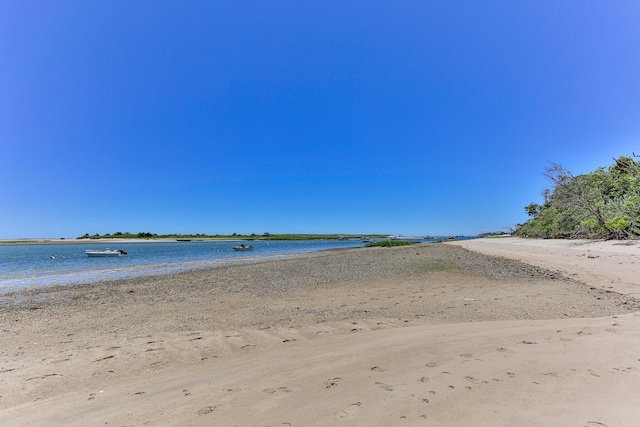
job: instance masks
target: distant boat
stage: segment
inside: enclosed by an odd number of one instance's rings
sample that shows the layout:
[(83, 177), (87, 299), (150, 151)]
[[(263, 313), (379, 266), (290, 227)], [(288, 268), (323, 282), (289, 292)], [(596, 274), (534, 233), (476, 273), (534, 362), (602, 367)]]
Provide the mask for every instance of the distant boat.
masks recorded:
[(373, 243), (372, 239), (368, 237), (362, 237), (361, 240), (364, 243)]
[(127, 255), (127, 252), (118, 249), (114, 250), (112, 250), (108, 248), (104, 249), (106, 250), (85, 250), (85, 254), (86, 253), (88, 257), (116, 257), (123, 256)]
[(243, 244), (239, 245), (241, 246), (237, 246), (233, 247), (234, 251), (253, 251), (255, 247), (251, 246), (246, 246)]

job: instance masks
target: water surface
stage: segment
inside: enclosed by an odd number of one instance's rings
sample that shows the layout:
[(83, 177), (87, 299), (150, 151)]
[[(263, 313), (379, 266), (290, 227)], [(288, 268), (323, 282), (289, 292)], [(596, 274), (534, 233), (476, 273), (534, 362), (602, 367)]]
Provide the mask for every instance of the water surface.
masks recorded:
[[(180, 271), (277, 258), (292, 257), (299, 253), (328, 249), (364, 246), (360, 240), (302, 240), (298, 241), (201, 241), (179, 242), (145, 242), (123, 243), (112, 242), (60, 243), (0, 244), (0, 294), (20, 288), (81, 283), (89, 283), (122, 278), (169, 273)], [(128, 256), (108, 258), (88, 258), (85, 253), (86, 249), (104, 250), (107, 246), (113, 249), (121, 249), (128, 252)], [(250, 252), (235, 252), (232, 247), (241, 243), (254, 246), (255, 250)]]

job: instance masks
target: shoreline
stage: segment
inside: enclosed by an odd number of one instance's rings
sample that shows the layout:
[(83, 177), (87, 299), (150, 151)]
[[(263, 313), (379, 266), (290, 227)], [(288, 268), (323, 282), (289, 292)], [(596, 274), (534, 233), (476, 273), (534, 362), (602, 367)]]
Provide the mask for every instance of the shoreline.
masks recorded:
[[(41, 296), (75, 293), (101, 292), (106, 288), (148, 287), (151, 283), (156, 290), (160, 283), (169, 288), (186, 283), (202, 283), (220, 274), (237, 275), (243, 269), (253, 270), (249, 273), (240, 273), (250, 281), (254, 281), (264, 274), (263, 270), (272, 271), (287, 263), (301, 263), (303, 272), (287, 278), (290, 287), (301, 284), (304, 279), (308, 280), (307, 271), (316, 269), (315, 264), (323, 264), (323, 258), (333, 258), (329, 263), (341, 256), (351, 256), (352, 260), (362, 258), (366, 255), (373, 259), (367, 266), (370, 270), (365, 274), (361, 271), (355, 273), (356, 277), (345, 278), (353, 275), (354, 271), (340, 271), (337, 275), (333, 272), (325, 274), (325, 280), (355, 282), (366, 280), (398, 280), (392, 269), (399, 260), (399, 253), (411, 254), (415, 251), (437, 249), (433, 242), (408, 247), (378, 248), (351, 247), (323, 249), (246, 258), (223, 259), (223, 263), (212, 265), (190, 265), (184, 269), (166, 272), (144, 271), (141, 275), (123, 277), (109, 278), (94, 281), (36, 286), (14, 289), (0, 295), (0, 301), (5, 298), (4, 306), (10, 306), (12, 299), (26, 299)], [(428, 273), (447, 276), (469, 275), (473, 277), (486, 276), (482, 279), (504, 279), (515, 277), (520, 281), (536, 276), (541, 280), (572, 282), (580, 286), (580, 282), (558, 270), (551, 270), (534, 262), (525, 263), (514, 256), (512, 261), (502, 253), (496, 254), (495, 251), (484, 253), (469, 248), (468, 241), (445, 243), (450, 246), (460, 246), (480, 258), (463, 267), (449, 263), (446, 259), (437, 258), (434, 265), (427, 266)], [(386, 256), (385, 251), (394, 255), (384, 266), (382, 262)], [(230, 277), (233, 283), (244, 286), (238, 278)], [(264, 284), (258, 286), (254, 284), (254, 288), (264, 287)], [(402, 256), (401, 262), (405, 262), (406, 257)], [(469, 268), (478, 270), (470, 273)], [(623, 294), (632, 298), (632, 294)], [(377, 261), (382, 265), (374, 265)], [(416, 268), (413, 264), (408, 268)], [(390, 269), (384, 272), (385, 267)]]
[[(337, 252), (358, 248), (359, 247), (345, 247), (343, 248), (315, 249), (307, 251), (266, 254), (261, 254), (236, 258), (220, 258), (183, 262), (177, 261), (173, 267), (168, 267), (167, 263), (163, 263), (135, 266), (120, 271), (120, 277), (110, 277), (98, 278), (90, 280), (85, 277), (92, 274), (88, 271), (75, 280), (65, 280), (60, 284), (54, 282), (50, 283), (45, 281), (63, 280), (63, 276), (51, 278), (46, 277), (30, 279), (33, 283), (24, 285), (0, 285), (0, 306), (5, 297), (21, 293), (35, 293), (49, 289), (70, 289), (84, 287), (107, 285), (111, 283), (125, 281), (137, 278), (155, 280), (160, 280), (174, 274), (196, 272), (205, 270), (214, 270), (218, 268), (238, 266), (250, 264), (307, 257), (317, 254)], [(78, 273), (68, 273), (69, 277), (78, 277)]]
[[(638, 301), (592, 281), (580, 282), (559, 273), (560, 268), (547, 268), (479, 253), (502, 246), (483, 241), (472, 251), (456, 246), (459, 242), (392, 248), (338, 249), (296, 258), (113, 282), (93, 288), (89, 286), (25, 293), (0, 311), (4, 331), (0, 338), (0, 418), (6, 426), (46, 423), (56, 425), (237, 425), (426, 425), (575, 425), (637, 426), (634, 409), (640, 395), (640, 314)], [(611, 262), (615, 258), (591, 258), (574, 256), (561, 258), (567, 269), (581, 269), (590, 261)], [(519, 253), (509, 247), (512, 258)]]

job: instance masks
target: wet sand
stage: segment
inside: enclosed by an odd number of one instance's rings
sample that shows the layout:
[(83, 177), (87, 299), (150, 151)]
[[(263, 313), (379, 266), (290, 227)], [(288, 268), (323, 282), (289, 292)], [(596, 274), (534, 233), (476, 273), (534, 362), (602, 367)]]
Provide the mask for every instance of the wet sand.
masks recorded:
[(634, 298), (638, 291), (639, 246), (605, 241), (597, 248), (582, 246), (583, 253), (566, 243), (513, 239), (486, 239), (405, 247), (327, 251), (292, 259), (112, 282), (98, 285), (45, 289), (6, 296), (0, 304), (0, 425), (52, 425), (335, 426), (567, 425), (584, 426), (634, 426), (640, 424), (640, 306)]

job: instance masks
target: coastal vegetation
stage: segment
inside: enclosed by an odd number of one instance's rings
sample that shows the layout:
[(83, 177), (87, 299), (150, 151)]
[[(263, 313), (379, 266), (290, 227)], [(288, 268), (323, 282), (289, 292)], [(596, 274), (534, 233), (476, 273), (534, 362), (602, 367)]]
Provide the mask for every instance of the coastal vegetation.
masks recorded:
[(509, 236), (512, 234), (511, 233), (504, 231), (498, 231), (494, 232), (482, 232), (475, 237), (480, 238), (496, 238)]
[(546, 168), (545, 175), (553, 185), (542, 193), (544, 200), (543, 204), (531, 203), (524, 208), (530, 218), (526, 223), (517, 225), (516, 235), (522, 237), (549, 238), (576, 238), (635, 239), (640, 238), (640, 162), (628, 156), (621, 156), (608, 167), (601, 167), (589, 173), (575, 176), (561, 165), (553, 163)]

